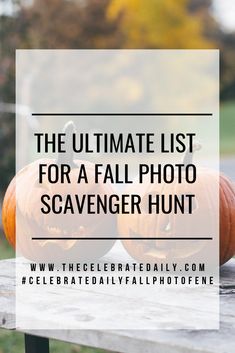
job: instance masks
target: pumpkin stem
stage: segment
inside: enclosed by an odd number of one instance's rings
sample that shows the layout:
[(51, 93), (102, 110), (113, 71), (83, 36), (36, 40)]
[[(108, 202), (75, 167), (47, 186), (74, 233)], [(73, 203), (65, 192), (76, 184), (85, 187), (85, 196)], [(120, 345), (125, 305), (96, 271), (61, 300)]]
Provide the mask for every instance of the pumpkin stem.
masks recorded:
[(199, 151), (201, 148), (202, 147), (200, 143), (196, 141), (193, 144), (192, 152), (189, 151), (189, 148), (187, 149), (183, 159), (183, 163), (186, 167), (189, 164), (191, 164), (193, 160), (193, 156), (195, 151)]
[(72, 137), (75, 132), (76, 132), (76, 128), (74, 123), (73, 121), (69, 121), (64, 125), (63, 132), (64, 134), (65, 132), (65, 148), (66, 152), (64, 153), (59, 153), (57, 159), (56, 163), (59, 165), (64, 164), (69, 164), (71, 168), (77, 168), (77, 166), (74, 162), (74, 154), (72, 146)]

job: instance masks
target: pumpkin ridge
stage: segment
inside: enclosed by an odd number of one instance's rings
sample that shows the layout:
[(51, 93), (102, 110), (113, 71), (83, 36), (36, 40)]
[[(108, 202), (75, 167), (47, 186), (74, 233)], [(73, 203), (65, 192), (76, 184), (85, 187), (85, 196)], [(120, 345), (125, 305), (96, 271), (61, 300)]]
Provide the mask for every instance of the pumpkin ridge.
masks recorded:
[[(230, 247), (232, 242), (232, 246), (233, 244), (233, 224), (232, 220), (231, 205), (232, 201), (229, 197), (229, 199), (227, 199), (228, 203), (229, 219), (229, 237), (227, 245), (227, 249), (226, 254), (227, 252), (226, 261), (231, 257), (234, 255), (234, 247), (233, 245), (231, 250)], [(224, 184), (228, 191), (232, 192), (233, 196), (234, 194), (234, 189), (232, 188), (230, 188), (230, 184), (227, 178), (223, 177)]]
[[(228, 251), (230, 243), (231, 235), (231, 216), (230, 212), (229, 207), (230, 202), (227, 201), (229, 201), (226, 195), (224, 188), (221, 188), (225, 200), (227, 205), (228, 205), (228, 216), (229, 222), (227, 223), (228, 225), (228, 235), (227, 237), (227, 233), (224, 238), (228, 241), (226, 241), (226, 246), (224, 246), (225, 250), (224, 251), (223, 257), (222, 257), (224, 260), (226, 262), (228, 258)], [(223, 179), (224, 183), (224, 187), (227, 188), (226, 182), (225, 179)]]

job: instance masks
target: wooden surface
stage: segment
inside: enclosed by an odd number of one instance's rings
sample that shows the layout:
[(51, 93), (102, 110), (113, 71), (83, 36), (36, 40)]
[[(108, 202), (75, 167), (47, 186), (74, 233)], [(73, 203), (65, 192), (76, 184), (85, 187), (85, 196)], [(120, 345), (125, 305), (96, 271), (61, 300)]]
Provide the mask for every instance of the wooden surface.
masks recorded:
[[(226, 353), (235, 352), (235, 260), (232, 260), (221, 268), (220, 322), (220, 330), (205, 330), (201, 331), (181, 330), (120, 330), (116, 331), (108, 330), (72, 330), (51, 330), (27, 331), (27, 333), (42, 336), (93, 347), (98, 347), (114, 351), (126, 353), (178, 353), (176, 352), (187, 353), (199, 352), (208, 353)], [(0, 285), (0, 326), (4, 328), (11, 329), (15, 329), (14, 304), (15, 306), (14, 287), (14, 260), (0, 261), (0, 272), (1, 276)]]

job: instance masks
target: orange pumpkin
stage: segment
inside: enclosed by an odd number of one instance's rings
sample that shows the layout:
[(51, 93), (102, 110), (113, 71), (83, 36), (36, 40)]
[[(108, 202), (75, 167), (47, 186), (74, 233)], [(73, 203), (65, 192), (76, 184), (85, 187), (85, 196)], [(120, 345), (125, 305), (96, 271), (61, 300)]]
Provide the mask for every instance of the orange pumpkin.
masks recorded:
[[(57, 162), (51, 159), (42, 159), (34, 162), (23, 168), (14, 178), (11, 182), (6, 192), (3, 203), (2, 214), (2, 221), (6, 237), (11, 245), (15, 247), (17, 242), (17, 252), (25, 257), (34, 261), (51, 259), (49, 261), (64, 260), (64, 261), (89, 260), (96, 259), (104, 255), (113, 245), (116, 240), (86, 240), (86, 236), (95, 238), (100, 236), (105, 237), (115, 237), (116, 219), (115, 215), (91, 215), (84, 213), (75, 215), (70, 213), (65, 215), (52, 213), (45, 215), (40, 211), (41, 203), (39, 204), (42, 195), (47, 194), (51, 198), (57, 194), (61, 195), (63, 199), (68, 195), (78, 195), (93, 194), (97, 195), (112, 194), (112, 189), (110, 184), (95, 184), (94, 179), (94, 164), (85, 161), (75, 160), (70, 162), (71, 168), (70, 177), (71, 183), (55, 183), (57, 184), (45, 183), (39, 184), (38, 179), (38, 168), (40, 163), (44, 163), (48, 166)], [(88, 183), (77, 183), (79, 168), (81, 164), (85, 165), (88, 181)], [(39, 240), (32, 240), (31, 237), (46, 237), (51, 239)], [(83, 238), (81, 239), (70, 239), (66, 240), (66, 237), (73, 238)], [(64, 240), (53, 239), (62, 237)], [(16, 227), (17, 229), (17, 240), (16, 238)]]
[[(219, 181), (219, 195), (220, 207), (219, 211), (220, 221), (220, 264), (227, 262), (235, 253), (235, 190), (230, 180), (225, 175), (220, 175), (220, 180), (218, 180), (218, 174), (211, 170), (205, 169), (199, 169), (197, 175), (197, 181), (195, 185), (184, 182), (181, 184), (175, 182), (171, 184), (134, 184), (124, 193), (136, 194), (140, 195), (142, 200), (143, 205), (141, 214), (121, 214), (118, 218), (118, 229), (120, 236), (131, 239), (123, 239), (122, 242), (126, 250), (135, 260), (149, 262), (180, 260), (208, 256), (208, 249), (211, 245), (210, 240), (193, 240), (187, 241), (167, 240), (148, 240), (143, 238), (151, 237), (169, 238), (174, 237), (195, 237), (199, 234), (209, 237), (216, 233), (218, 223), (216, 224), (215, 214), (217, 214), (218, 200), (213, 196), (217, 194)], [(171, 194), (181, 195), (184, 194), (196, 194), (196, 204), (194, 204), (193, 211), (188, 222), (184, 222), (180, 215), (160, 213), (150, 214), (145, 210), (144, 203), (149, 194), (156, 195), (163, 195), (167, 196)], [(205, 234), (205, 223), (207, 226), (212, 234)], [(191, 162), (188, 154), (184, 160), (185, 163)], [(142, 238), (138, 240), (130, 238)]]

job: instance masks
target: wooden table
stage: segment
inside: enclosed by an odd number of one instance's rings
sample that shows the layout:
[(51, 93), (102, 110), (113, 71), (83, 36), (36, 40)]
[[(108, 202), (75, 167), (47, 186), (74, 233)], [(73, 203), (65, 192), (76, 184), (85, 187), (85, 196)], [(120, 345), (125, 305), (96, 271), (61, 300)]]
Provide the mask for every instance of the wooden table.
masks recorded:
[[(200, 331), (180, 330), (120, 330), (116, 331), (110, 330), (73, 330), (46, 330), (24, 331), (25, 335), (25, 353), (49, 353), (49, 339), (56, 339), (68, 342), (92, 347), (101, 348), (116, 352), (131, 353), (200, 353), (230, 353), (235, 352), (235, 258), (221, 268), (220, 303), (220, 330), (204, 330)], [(14, 288), (15, 284), (14, 265), (14, 260), (5, 260), (0, 262), (0, 327), (7, 329), (16, 329), (15, 322), (14, 308), (15, 304)]]

